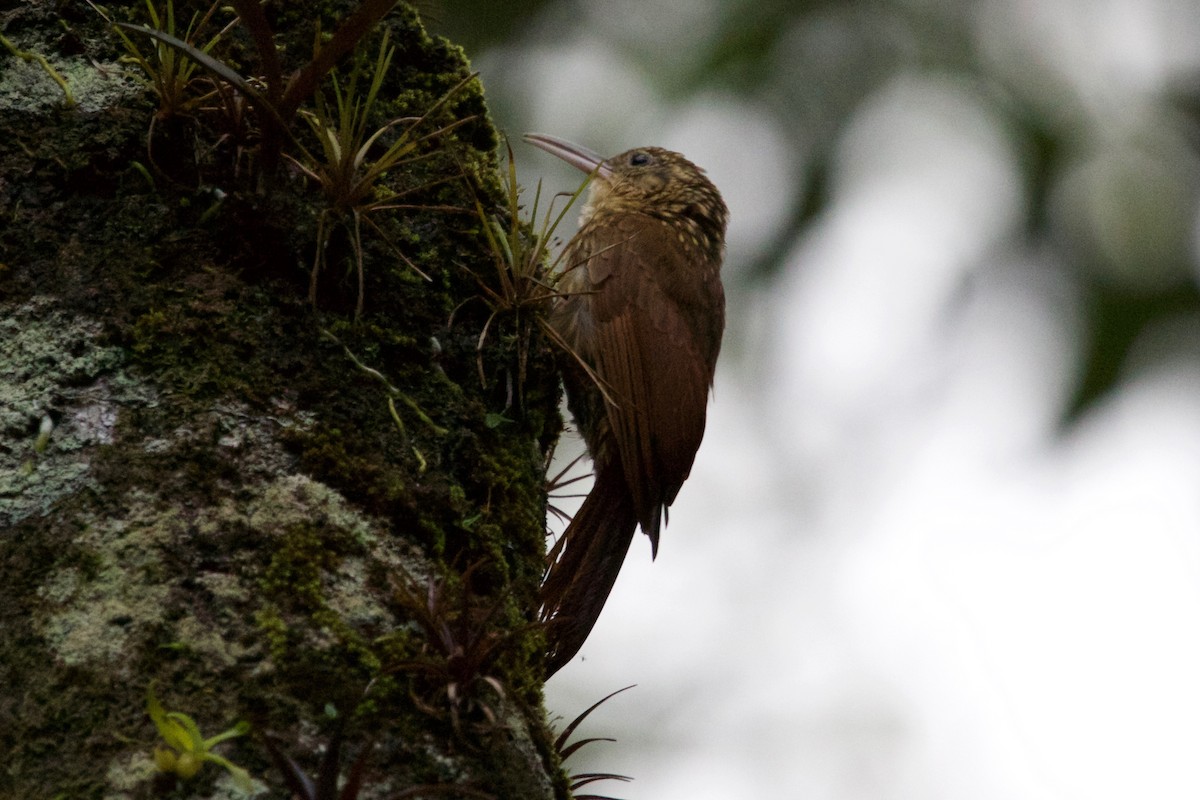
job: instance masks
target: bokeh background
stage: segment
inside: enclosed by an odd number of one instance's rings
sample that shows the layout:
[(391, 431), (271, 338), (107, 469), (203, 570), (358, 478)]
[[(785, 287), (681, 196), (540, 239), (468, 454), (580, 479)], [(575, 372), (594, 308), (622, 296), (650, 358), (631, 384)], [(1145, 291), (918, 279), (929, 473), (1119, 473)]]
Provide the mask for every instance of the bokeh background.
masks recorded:
[(549, 705), (568, 719), (611, 690), (638, 683), (594, 712), (581, 733), (618, 739), (585, 747), (567, 766), (630, 775), (635, 782), (588, 787), (630, 800), (770, 797), (827, 799), (1200, 798), (1200, 328), (1197, 191), (1200, 168), (1200, 2), (1193, 0), (698, 0), (612, 0), (496, 3), (491, 0), (425, 2), (431, 27), (464, 45), (482, 75), (495, 118), (512, 139), (523, 184), (573, 191), (580, 175), (518, 139), (523, 131), (551, 132), (609, 154), (649, 143), (680, 150), (708, 170), (732, 208), (726, 276), (729, 322), (705, 444), (673, 510), (656, 564), (642, 536), (582, 657), (549, 682)]

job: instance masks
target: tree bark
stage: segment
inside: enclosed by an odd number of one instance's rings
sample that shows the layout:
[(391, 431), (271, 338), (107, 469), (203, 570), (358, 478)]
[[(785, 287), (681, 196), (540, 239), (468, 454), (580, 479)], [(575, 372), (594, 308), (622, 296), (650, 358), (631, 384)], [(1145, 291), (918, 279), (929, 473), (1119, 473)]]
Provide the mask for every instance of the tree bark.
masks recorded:
[[(364, 798), (416, 796), (415, 786), (446, 796), (517, 798), (568, 796), (541, 704), (541, 633), (534, 624), (544, 551), (544, 453), (559, 431), (557, 374), (535, 326), (490, 310), (479, 289), (496, 271), (475, 204), (504, 213), (495, 160), (497, 142), (477, 81), (455, 94), (418, 128), (422, 134), (473, 117), (421, 146), (418, 159), (389, 171), (384, 183), (405, 207), (371, 211), (359, 228), (365, 284), (360, 316), (355, 226), (294, 164), (305, 157), (287, 143), (276, 175), (262, 175), (254, 107), (222, 104), (221, 94), (165, 114), (107, 22), (83, 2), (30, 1), (0, 15), (0, 33), (30, 60), (0, 51), (0, 671), (0, 798), (246, 797), (232, 770), (206, 762), (192, 778), (162, 767), (154, 751), (172, 750), (146, 712), (151, 692), (166, 711), (188, 715), (207, 738), (246, 720), (251, 731), (212, 748), (253, 777), (252, 796), (290, 797), (272, 747), (314, 776), (331, 743), (341, 748), (343, 781), (362, 755)], [(401, 4), (383, 22), (396, 49), (372, 127), (424, 113), (469, 73), (461, 51), (425, 33), (414, 10)], [(309, 59), (318, 30), (331, 33), (356, 3), (290, 0), (266, 5), (286, 75)], [(243, 27), (231, 30), (212, 53), (248, 75), (257, 68), (252, 38)], [(107, 3), (113, 21), (147, 21), (143, 0)], [(177, 36), (208, 2), (176, 0)], [(228, 104), (234, 93), (198, 69), (192, 97), (218, 85)], [(379, 50), (378, 29), (355, 51), (369, 68)], [(324, 250), (314, 303), (307, 298), (317, 248)], [(296, 123), (291, 134), (319, 153), (306, 126)], [(219, 9), (198, 43), (231, 19)], [(144, 54), (156, 46), (129, 33)]]

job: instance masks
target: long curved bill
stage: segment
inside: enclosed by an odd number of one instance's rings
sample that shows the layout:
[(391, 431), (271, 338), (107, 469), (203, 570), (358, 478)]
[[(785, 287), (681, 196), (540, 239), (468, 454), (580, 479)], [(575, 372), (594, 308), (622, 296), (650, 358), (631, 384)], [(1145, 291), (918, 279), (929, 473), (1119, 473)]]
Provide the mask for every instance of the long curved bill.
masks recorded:
[(584, 172), (593, 173), (606, 180), (611, 180), (613, 172), (602, 157), (590, 149), (547, 134), (533, 133), (523, 134), (523, 140), (560, 158)]

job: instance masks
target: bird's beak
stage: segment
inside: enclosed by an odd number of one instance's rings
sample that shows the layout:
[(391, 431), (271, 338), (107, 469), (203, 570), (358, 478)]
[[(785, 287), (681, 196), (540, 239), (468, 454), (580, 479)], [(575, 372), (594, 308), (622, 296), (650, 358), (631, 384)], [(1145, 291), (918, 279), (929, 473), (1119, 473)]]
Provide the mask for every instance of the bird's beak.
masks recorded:
[(593, 151), (587, 148), (550, 135), (535, 133), (530, 133), (523, 136), (524, 140), (564, 160), (584, 172), (593, 173), (607, 181), (612, 179), (613, 172), (602, 157)]

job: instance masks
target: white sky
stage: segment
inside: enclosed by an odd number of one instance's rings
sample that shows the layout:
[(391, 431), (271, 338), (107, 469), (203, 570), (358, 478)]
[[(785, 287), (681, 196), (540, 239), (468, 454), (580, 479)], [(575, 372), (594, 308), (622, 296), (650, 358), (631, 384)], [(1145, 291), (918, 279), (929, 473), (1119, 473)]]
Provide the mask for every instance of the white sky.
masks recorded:
[[(792, 252), (786, 275), (767, 291), (734, 293), (706, 442), (672, 512), (656, 564), (639, 535), (601, 620), (578, 659), (549, 682), (549, 705), (568, 720), (614, 688), (638, 684), (595, 712), (579, 733), (619, 739), (588, 746), (569, 767), (630, 774), (635, 782), (588, 787), (627, 800), (761, 797), (852, 800), (1200, 798), (1200, 358), (1182, 351), (1129, 371), (1120, 389), (1066, 433), (1055, 428), (1078, 364), (1077, 302), (1060, 266), (1016, 237), (1022, 205), (1016, 158), (978, 97), (942, 76), (900, 74), (857, 112), (837, 154), (832, 207)], [(491, 94), (520, 89), (528, 114), (509, 135), (537, 129), (614, 152), (645, 143), (673, 147), (707, 168), (732, 208), (728, 275), (741, 270), (783, 218), (777, 202), (800, 172), (787, 137), (752, 98), (705, 95), (674, 105), (659, 97), (620, 49), (639, 46), (636, 3), (620, 15), (580, 15), (573, 38), (534, 39), (476, 60)], [(994, 0), (986, 4), (979, 31), (996, 58), (1028, 57), (1078, 91), (1096, 115), (1137, 107), (1181, 66), (1181, 19), (1196, 32), (1194, 2)], [(525, 183), (544, 175), (549, 190), (574, 189), (579, 177), (540, 153), (521, 152), (519, 166)], [(709, 36), (699, 13), (678, 35)]]

